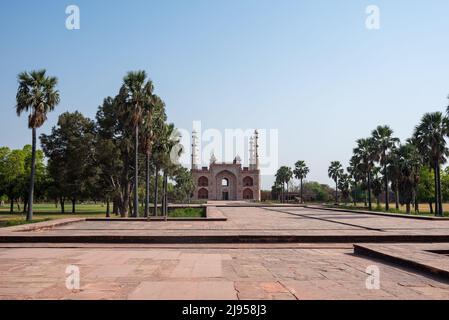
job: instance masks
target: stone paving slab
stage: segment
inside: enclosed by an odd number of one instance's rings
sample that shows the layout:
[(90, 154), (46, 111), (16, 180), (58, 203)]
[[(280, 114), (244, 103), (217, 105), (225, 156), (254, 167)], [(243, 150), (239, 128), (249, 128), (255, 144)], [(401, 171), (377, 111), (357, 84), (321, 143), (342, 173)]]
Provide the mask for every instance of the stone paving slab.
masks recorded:
[(55, 242), (80, 243), (84, 242), (113, 243), (208, 243), (263, 242), (267, 243), (304, 242), (335, 242), (339, 243), (366, 242), (449, 242), (449, 224), (445, 221), (435, 221), (403, 219), (354, 213), (328, 211), (294, 207), (295, 208), (273, 207), (268, 209), (257, 207), (221, 207), (218, 211), (226, 217), (228, 221), (173, 221), (149, 223), (142, 221), (81, 221), (56, 225), (51, 228), (38, 229), (37, 231), (12, 230), (0, 230), (0, 242)]
[[(447, 256), (430, 252), (429, 249), (445, 252), (449, 239), (449, 226), (446, 221), (405, 219), (359, 213), (337, 212), (289, 206), (253, 207), (221, 207), (217, 208), (227, 221), (173, 221), (149, 223), (140, 221), (77, 221), (32, 229), (14, 228), (0, 229), (0, 264), (0, 299), (175, 299), (182, 295), (187, 299), (443, 299), (449, 299), (449, 284), (439, 277), (367, 256), (354, 256), (352, 244), (364, 240), (368, 242), (391, 241), (415, 242), (409, 245), (403, 243), (395, 249), (394, 253), (420, 252), (441, 268), (445, 267)], [(66, 268), (70, 265), (79, 266), (81, 274), (81, 289), (69, 290), (65, 288)], [(374, 265), (379, 267), (381, 279), (379, 290), (366, 289), (367, 267)], [(390, 245), (382, 244), (382, 250), (392, 250)], [(248, 243), (254, 238), (267, 243)], [(438, 244), (425, 244), (420, 242), (442, 241)], [(137, 239), (142, 243), (126, 244)], [(109, 238), (112, 243), (101, 243)], [(198, 243), (189, 243), (193, 238)], [(286, 243), (271, 243), (275, 240)], [(174, 243), (163, 243), (168, 239)]]
[[(354, 256), (351, 249), (325, 249), (312, 247), (307, 249), (148, 249), (122, 248), (109, 249), (81, 248), (77, 249), (59, 248), (46, 248), (0, 249), (0, 299), (186, 299), (293, 299), (297, 300), (314, 299), (449, 299), (449, 285), (438, 280), (363, 257)], [(70, 290), (65, 287), (67, 265), (75, 265), (80, 268), (81, 286), (79, 290)], [(374, 263), (380, 268), (381, 285), (379, 290), (368, 290), (365, 285), (367, 277), (366, 268)]]
[(449, 280), (449, 256), (435, 253), (439, 251), (449, 252), (449, 243), (447, 244), (433, 244), (427, 245), (413, 246), (402, 244), (392, 244), (388, 245), (372, 244), (358, 244), (354, 245), (354, 253), (358, 255), (368, 256), (395, 263), (438, 276)]

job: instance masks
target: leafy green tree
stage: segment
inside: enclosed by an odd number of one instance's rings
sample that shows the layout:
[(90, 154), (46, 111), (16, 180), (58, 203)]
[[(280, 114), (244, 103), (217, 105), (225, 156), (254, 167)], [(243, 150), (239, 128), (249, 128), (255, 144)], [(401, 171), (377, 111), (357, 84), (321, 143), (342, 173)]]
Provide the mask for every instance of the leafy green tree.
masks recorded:
[(413, 139), (425, 163), (434, 170), (436, 215), (439, 216), (443, 216), (442, 196), (441, 187), (441, 165), (445, 163), (449, 154), (445, 139), (449, 132), (449, 120), (440, 112), (436, 112), (432, 113), (426, 113), (421, 120), (420, 124), (415, 129)]
[(304, 189), (304, 197), (307, 201), (314, 202), (328, 202), (330, 198), (331, 198), (334, 191), (327, 185), (321, 184), (317, 182), (306, 182), (303, 187)]
[(36, 130), (42, 126), (46, 120), (48, 112), (51, 112), (59, 103), (60, 99), (59, 92), (56, 88), (57, 82), (57, 78), (53, 77), (47, 77), (44, 69), (39, 71), (23, 72), (18, 75), (18, 79), (19, 85), (16, 97), (16, 110), (18, 117), (24, 112), (29, 112), (28, 122), (28, 126), (32, 131), (32, 153), (28, 199), (27, 221), (31, 221), (33, 217), (33, 198), (35, 178), (36, 139)]
[(301, 203), (304, 203), (303, 194), (303, 180), (306, 179), (307, 176), (309, 172), (309, 169), (306, 164), (305, 161), (299, 161), (295, 163), (295, 168), (293, 172), (293, 173), (296, 179), (300, 180), (300, 191)]
[(338, 182), (339, 180), (342, 176), (344, 172), (342, 165), (339, 161), (332, 161), (330, 165), (328, 171), (328, 177), (334, 180), (336, 189), (335, 190), (335, 203), (337, 204), (339, 203), (338, 192)]
[(190, 201), (193, 191), (194, 193), (195, 185), (191, 171), (183, 167), (179, 166), (176, 170), (174, 177), (175, 184), (174, 189), (175, 196), (176, 200), (181, 202)]
[(9, 199), (10, 203), (10, 212), (13, 213), (14, 211), (14, 202), (19, 198), (21, 194), (20, 185), (20, 181), (25, 174), (25, 153), (21, 150), (11, 150), (8, 148), (2, 148), (0, 151), (0, 178), (2, 189), (2, 193), (6, 195)]
[(393, 130), (388, 126), (379, 126), (372, 132), (372, 136), (376, 145), (380, 163), (383, 167), (385, 198), (385, 208), (387, 212), (389, 209), (389, 184), (388, 165), (391, 151), (394, 149), (399, 142), (398, 138), (393, 137)]
[(134, 142), (133, 132), (133, 128), (129, 126), (127, 114), (121, 112), (125, 108), (122, 104), (123, 102), (118, 98), (107, 97), (99, 108), (96, 115), (97, 124), (96, 153), (96, 159), (100, 169), (100, 175), (103, 184), (108, 185), (108, 189), (113, 199), (113, 211), (120, 214), (123, 218), (128, 217), (130, 205), (130, 197), (133, 186), (132, 181), (133, 170), (132, 169), (133, 146)]
[(434, 178), (432, 174), (432, 169), (426, 167), (422, 167), (420, 171), (420, 179), (417, 190), (418, 200), (419, 202), (428, 204), (431, 213), (434, 213), (433, 204), (435, 197), (435, 187)]
[(50, 171), (53, 179), (57, 184), (61, 191), (61, 196), (69, 196), (72, 202), (72, 213), (76, 213), (76, 201), (85, 198), (93, 198), (98, 190), (94, 187), (98, 184), (98, 168), (95, 162), (95, 152), (96, 142), (95, 123), (78, 112), (71, 113), (67, 112), (59, 116), (58, 122), (57, 126), (53, 127), (50, 135), (42, 134), (40, 138), (42, 147), (48, 160)]

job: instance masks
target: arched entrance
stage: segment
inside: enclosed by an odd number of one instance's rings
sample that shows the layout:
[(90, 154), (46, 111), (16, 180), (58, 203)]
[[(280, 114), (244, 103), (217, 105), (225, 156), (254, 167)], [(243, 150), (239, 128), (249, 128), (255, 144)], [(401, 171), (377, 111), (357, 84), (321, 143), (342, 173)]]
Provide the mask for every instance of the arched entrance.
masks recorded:
[(198, 192), (198, 199), (205, 200), (207, 200), (209, 198), (208, 191), (207, 189), (203, 188), (201, 188)]
[(248, 188), (243, 191), (243, 199), (248, 200), (253, 200), (254, 198), (253, 191), (250, 189)]
[(237, 179), (235, 175), (231, 172), (227, 170), (225, 170), (218, 173), (215, 178), (216, 184), (216, 200), (226, 200), (224, 201), (231, 200), (229, 201), (237, 200)]

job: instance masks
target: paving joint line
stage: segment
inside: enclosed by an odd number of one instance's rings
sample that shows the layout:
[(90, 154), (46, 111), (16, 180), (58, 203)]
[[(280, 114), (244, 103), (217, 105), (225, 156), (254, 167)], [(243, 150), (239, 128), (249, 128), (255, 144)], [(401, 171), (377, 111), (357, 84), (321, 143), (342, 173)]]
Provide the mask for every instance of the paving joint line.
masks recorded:
[(287, 211), (273, 209), (265, 208), (261, 208), (268, 211), (270, 211), (277, 212), (295, 216), (300, 216), (306, 218), (329, 222), (343, 225), (355, 227), (363, 229), (372, 231), (385, 232), (383, 229), (376, 228), (372, 228), (353, 224), (342, 222), (332, 220), (328, 220), (328, 219), (310, 216), (303, 214), (294, 213)]

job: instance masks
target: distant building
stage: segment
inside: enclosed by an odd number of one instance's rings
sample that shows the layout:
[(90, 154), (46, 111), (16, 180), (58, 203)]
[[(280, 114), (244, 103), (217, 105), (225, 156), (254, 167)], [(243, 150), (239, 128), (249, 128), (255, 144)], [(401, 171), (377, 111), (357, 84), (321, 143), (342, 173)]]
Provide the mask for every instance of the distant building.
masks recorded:
[(236, 156), (232, 163), (219, 163), (214, 155), (211, 156), (209, 167), (205, 167), (199, 168), (197, 161), (197, 139), (195, 131), (192, 137), (192, 166), (191, 170), (195, 184), (195, 189), (193, 197), (194, 200), (227, 200), (231, 201), (244, 200), (260, 201), (261, 198), (260, 189), (261, 182), (260, 177), (258, 147), (258, 134), (256, 130), (255, 136), (250, 138), (250, 152), (249, 167), (242, 167), (240, 156)]

